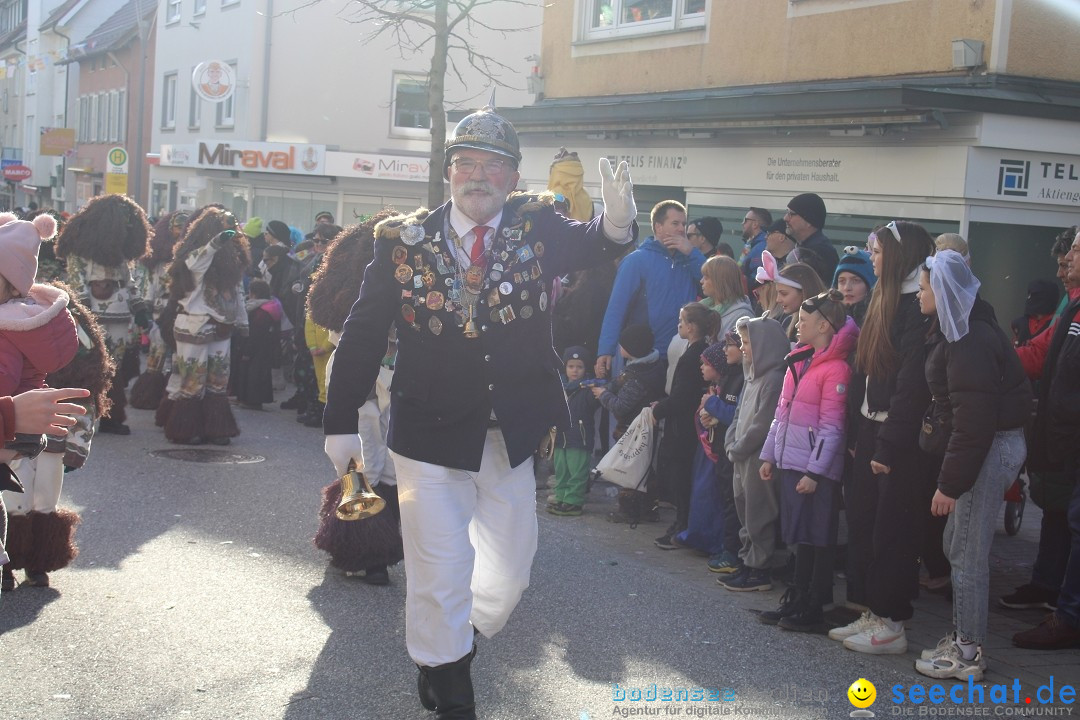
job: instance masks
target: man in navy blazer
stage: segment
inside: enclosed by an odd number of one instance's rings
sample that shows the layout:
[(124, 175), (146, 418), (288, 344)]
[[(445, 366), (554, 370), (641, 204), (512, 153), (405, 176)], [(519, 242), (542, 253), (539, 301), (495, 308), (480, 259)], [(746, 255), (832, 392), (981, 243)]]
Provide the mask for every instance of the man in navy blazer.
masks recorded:
[(356, 414), (374, 385), (391, 325), (396, 325), (398, 343), (387, 440), (397, 475), (407, 578), (406, 641), (410, 655), (421, 671), (417, 683), (422, 704), (439, 718), (475, 718), (470, 668), (476, 632), (489, 637), (501, 630), (528, 584), (537, 538), (532, 454), (552, 427), (568, 425), (569, 417), (560, 377), (561, 364), (551, 342), (551, 282), (564, 274), (610, 261), (634, 246), (636, 209), (626, 163), (613, 172), (607, 159), (600, 160), (605, 213), (586, 224), (556, 214), (551, 194), (512, 193), (519, 180), (520, 151), (514, 127), (489, 106), (462, 119), (447, 146), (445, 171), (451, 185), (451, 201), (430, 212), (424, 209), (385, 220), (376, 227), (375, 259), (369, 266), (335, 353), (324, 416), (325, 450), (341, 476), (351, 459), (362, 465)]

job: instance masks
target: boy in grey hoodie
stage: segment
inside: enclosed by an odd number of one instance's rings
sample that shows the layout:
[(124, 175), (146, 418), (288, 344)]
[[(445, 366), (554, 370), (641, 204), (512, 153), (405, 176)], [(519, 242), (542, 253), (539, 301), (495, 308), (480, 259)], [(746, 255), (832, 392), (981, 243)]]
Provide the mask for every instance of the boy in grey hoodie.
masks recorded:
[(718, 579), (719, 584), (732, 591), (766, 591), (772, 589), (770, 570), (783, 562), (776, 552), (777, 525), (779, 514), (778, 492), (774, 483), (763, 481), (759, 474), (761, 463), (759, 456), (771, 425), (782, 389), (785, 371), (784, 359), (790, 350), (791, 345), (780, 323), (768, 318), (742, 318), (735, 324), (742, 341), (744, 388), (734, 419), (725, 436), (725, 449), (734, 467), (733, 487), (736, 511), (742, 524), (740, 558), (744, 566), (733, 574)]

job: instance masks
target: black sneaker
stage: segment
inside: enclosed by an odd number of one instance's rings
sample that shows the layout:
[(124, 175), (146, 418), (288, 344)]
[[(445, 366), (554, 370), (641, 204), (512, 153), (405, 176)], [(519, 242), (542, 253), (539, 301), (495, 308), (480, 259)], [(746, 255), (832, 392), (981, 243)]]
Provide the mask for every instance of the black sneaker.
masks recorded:
[(802, 593), (795, 587), (791, 586), (782, 595), (778, 609), (770, 611), (765, 611), (759, 614), (758, 618), (761, 623), (768, 625), (777, 625), (782, 619), (800, 612), (804, 609), (805, 603), (805, 599)]
[(741, 563), (734, 572), (717, 578), (717, 584), (726, 587), (725, 583), (736, 581), (751, 571), (749, 567)]
[(746, 573), (734, 578), (722, 578), (718, 581), (724, 587), (729, 590), (737, 592), (768, 591), (772, 589), (772, 582), (770, 576), (770, 572), (766, 569), (756, 569), (750, 568)]
[(789, 631), (819, 633), (824, 633), (827, 629), (825, 623), (822, 609), (820, 605), (813, 603), (807, 603), (797, 612), (780, 619), (777, 625), (781, 628)]
[(573, 505), (565, 502), (561, 502), (547, 508), (548, 513), (558, 516), (573, 517), (582, 515), (583, 510), (583, 506), (579, 505)]
[(1012, 609), (1047, 609), (1052, 611), (1057, 609), (1058, 592), (1043, 589), (1029, 583), (1019, 587), (1011, 594), (1000, 597), (998, 602), (1000, 606)]
[(301, 411), (306, 410), (307, 402), (305, 398), (297, 392), (290, 398), (280, 403), (279, 407), (286, 410), (293, 409)]

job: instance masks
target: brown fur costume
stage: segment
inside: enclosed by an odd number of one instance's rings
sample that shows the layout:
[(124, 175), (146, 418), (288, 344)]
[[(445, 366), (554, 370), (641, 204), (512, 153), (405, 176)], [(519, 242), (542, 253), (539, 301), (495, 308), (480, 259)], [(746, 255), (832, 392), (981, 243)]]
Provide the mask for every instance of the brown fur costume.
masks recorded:
[(80, 328), (90, 339), (92, 345), (89, 349), (80, 344), (74, 359), (63, 368), (47, 376), (46, 381), (49, 386), (58, 388), (71, 387), (87, 389), (91, 393), (90, 398), (98, 415), (104, 415), (110, 410), (110, 402), (107, 396), (116, 369), (115, 365), (106, 348), (104, 332), (101, 326), (94, 316), (77, 298), (71, 288), (59, 281), (53, 281), (52, 285), (64, 291), (70, 299), (67, 308)]
[(71, 255), (83, 257), (101, 265), (118, 266), (139, 258), (146, 254), (152, 230), (141, 207), (125, 195), (102, 195), (94, 198), (65, 225), (56, 244), (57, 257), (65, 258)]
[(78, 549), (74, 541), (75, 528), (82, 520), (75, 511), (61, 508), (55, 512), (45, 513), (34, 511), (27, 514), (8, 515), (8, 540), (5, 547), (11, 559), (10, 568), (14, 570), (25, 568), (34, 572), (52, 572), (66, 567), (78, 554)]
[(307, 309), (315, 323), (336, 332), (340, 332), (349, 313), (359, 294), (365, 268), (374, 259), (374, 228), (380, 222), (396, 214), (392, 209), (384, 209), (361, 224), (347, 227), (331, 241), (321, 266), (314, 274), (307, 301)]
[[(169, 268), (169, 291), (171, 301), (178, 301), (196, 288), (194, 277), (185, 262), (192, 252), (204, 246), (225, 230), (236, 230), (235, 234), (216, 253), (202, 281), (208, 286), (223, 291), (234, 290), (240, 282), (244, 271), (250, 263), (248, 240), (239, 229), (236, 219), (230, 211), (214, 206), (201, 208), (193, 217), (182, 240), (174, 246), (174, 258)], [(207, 393), (200, 399), (176, 399), (163, 398), (155, 416), (155, 423), (164, 427), (166, 437), (172, 442), (187, 443), (199, 438), (235, 438), (240, 432), (227, 397)]]
[(201, 209), (190, 224), (183, 238), (174, 247), (174, 258), (169, 269), (170, 297), (179, 300), (195, 289), (195, 280), (185, 261), (192, 252), (204, 246), (224, 230), (231, 229), (237, 232), (216, 254), (203, 279), (210, 287), (221, 290), (233, 290), (241, 280), (244, 270), (250, 263), (250, 252), (247, 239), (239, 229), (235, 218), (231, 212), (215, 207)]
[(341, 480), (338, 479), (323, 489), (322, 497), (323, 501), (319, 513), (320, 523), (314, 542), (317, 548), (330, 553), (331, 565), (349, 573), (379, 566), (393, 565), (403, 559), (403, 549), (399, 526), (400, 516), (396, 486), (380, 483), (372, 487), (387, 503), (383, 511), (371, 517), (360, 520), (344, 521), (337, 518), (335, 512), (342, 495)]

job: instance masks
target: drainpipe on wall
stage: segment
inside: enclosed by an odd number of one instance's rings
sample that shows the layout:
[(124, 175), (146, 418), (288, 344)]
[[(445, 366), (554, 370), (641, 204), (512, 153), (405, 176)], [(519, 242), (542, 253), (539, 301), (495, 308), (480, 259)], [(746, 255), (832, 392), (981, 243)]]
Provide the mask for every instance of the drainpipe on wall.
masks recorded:
[[(66, 156), (61, 156), (60, 173), (58, 180), (59, 189), (63, 191), (63, 198), (57, 210), (64, 211), (68, 196), (66, 184), (67, 184), (66, 168), (67, 160)], [(70, 73), (71, 65), (65, 65), (65, 82), (63, 108), (63, 127), (68, 129), (68, 109), (69, 95), (71, 72)], [(71, 42), (70, 38), (59, 31), (58, 27), (54, 26), (53, 31), (67, 42), (66, 54), (70, 55)]]
[(156, 22), (157, 12), (153, 16), (148, 24), (142, 11), (143, 0), (136, 0), (136, 14), (139, 60), (139, 71), (136, 106), (136, 132), (134, 152), (129, 152), (129, 157), (134, 157), (133, 180), (136, 202), (149, 213), (149, 197), (144, 196), (144, 183), (143, 179), (144, 165), (147, 161), (146, 154), (147, 148), (144, 141), (145, 134), (146, 58), (146, 44)]
[(265, 143), (268, 139), (268, 112), (270, 81), (270, 62), (271, 58), (273, 10), (274, 4), (273, 0), (267, 0), (266, 25), (265, 41), (264, 46), (263, 74), (260, 127), (260, 139)]

